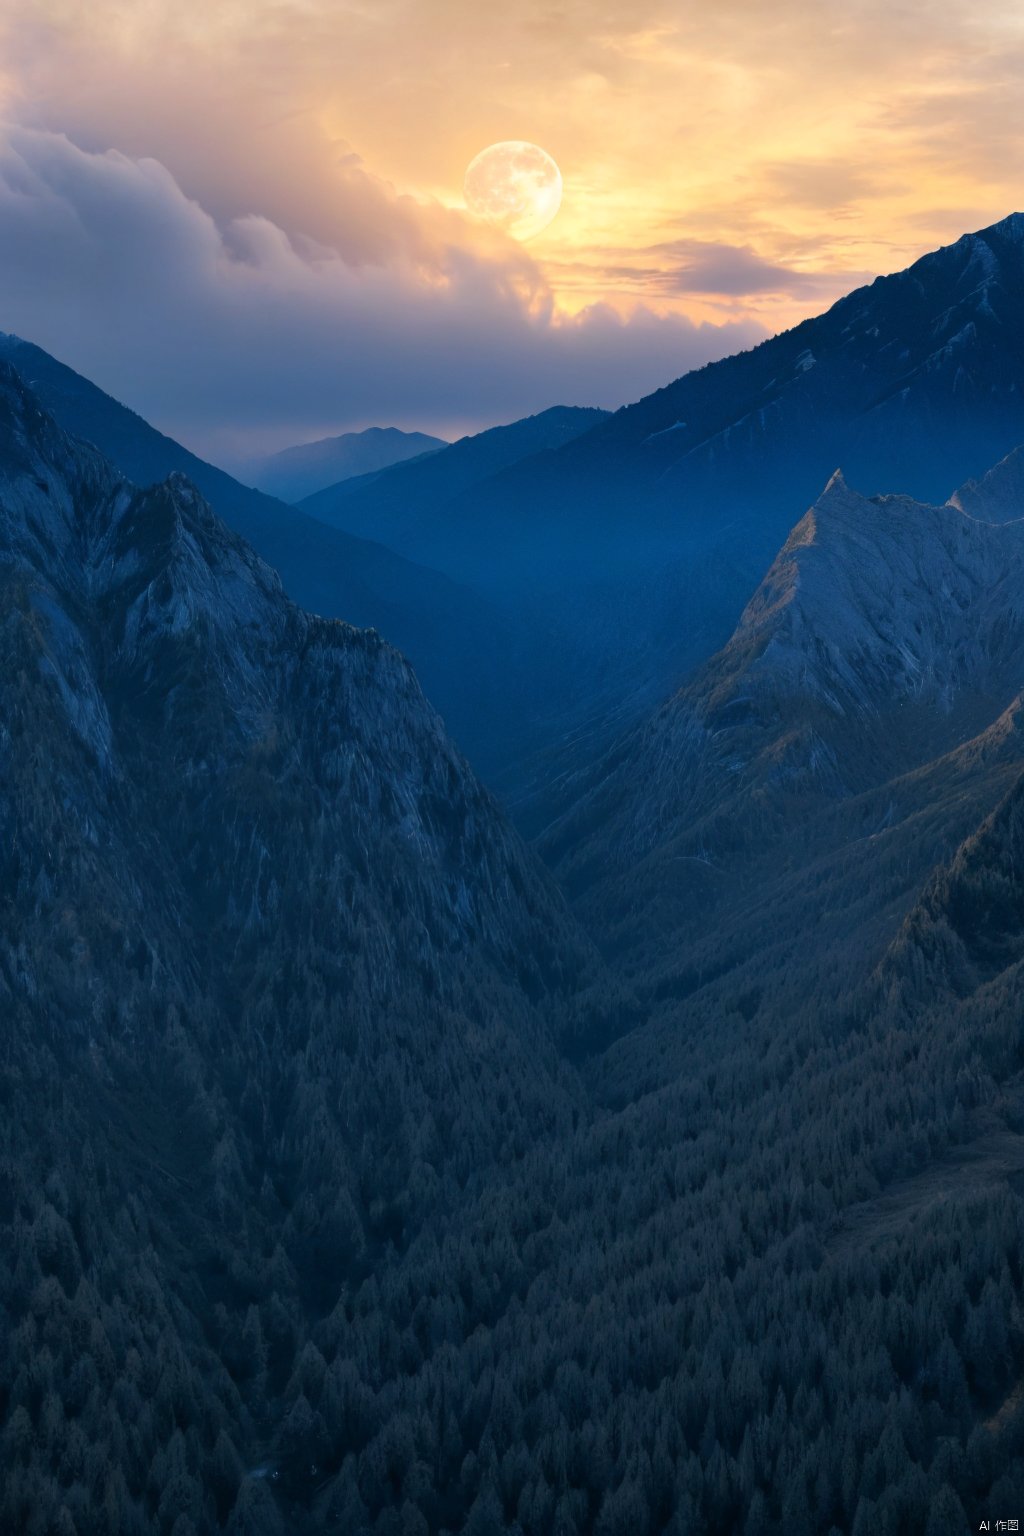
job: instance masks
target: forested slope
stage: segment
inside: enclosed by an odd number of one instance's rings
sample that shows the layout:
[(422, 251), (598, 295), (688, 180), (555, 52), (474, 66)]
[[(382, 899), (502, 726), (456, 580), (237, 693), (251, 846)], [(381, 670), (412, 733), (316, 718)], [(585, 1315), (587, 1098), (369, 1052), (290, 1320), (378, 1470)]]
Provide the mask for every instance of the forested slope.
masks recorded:
[[(0, 679), (0, 994), (4, 1020), (0, 1159), (0, 1527), (34, 1534), (416, 1536), (718, 1536), (942, 1536), (1019, 1507), (1024, 1488), (1021, 1021), (1020, 707), (1000, 694), (1017, 664), (1014, 628), (993, 622), (972, 679), (991, 676), (984, 719), (951, 706), (946, 674), (876, 768), (865, 749), (855, 783), (811, 775), (814, 816), (799, 772), (771, 780), (776, 729), (797, 729), (804, 666), (790, 667), (786, 708), (743, 719), (749, 792), (732, 804), (706, 801), (721, 833), (733, 821), (733, 891), (707, 913), (674, 899), (628, 930), (620, 971), (606, 968), (553, 884), (454, 751), (404, 661), (375, 636), (301, 613), (270, 571), (179, 476), (143, 492), (57, 428), (9, 371), (0, 376), (0, 621), (7, 664)], [(1015, 567), (978, 532), (981, 566), (960, 558), (963, 580)], [(904, 502), (868, 506), (876, 538), (915, 514)], [(760, 642), (714, 674), (726, 705)], [(766, 852), (745, 842), (757, 775), (768, 777), (755, 825)], [(821, 669), (805, 705), (822, 731)], [(874, 662), (903, 655), (878, 633)]]

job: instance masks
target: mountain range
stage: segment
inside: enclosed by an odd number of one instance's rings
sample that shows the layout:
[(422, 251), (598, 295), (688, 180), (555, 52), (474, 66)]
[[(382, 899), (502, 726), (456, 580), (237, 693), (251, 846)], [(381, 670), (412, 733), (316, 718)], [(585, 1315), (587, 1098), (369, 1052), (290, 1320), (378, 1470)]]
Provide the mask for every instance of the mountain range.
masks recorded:
[(810, 505), (836, 466), (869, 494), (894, 491), (940, 502), (1024, 442), (1024, 309), (1024, 215), (1014, 214), (846, 297), (825, 313), (744, 353), (691, 373), (616, 414), (559, 408), (318, 492), (292, 512), (203, 465), (37, 349), (8, 338), (0, 352), (19, 365), (65, 428), (95, 442), (127, 475), (143, 483), (176, 467), (189, 474), (219, 512), (280, 571), (291, 596), (317, 611), (373, 626), (409, 655), (458, 742), (532, 835), (567, 811), (562, 789), (628, 725), (642, 721), (691, 669), (723, 646), (801, 506)]
[[(851, 297), (820, 319), (596, 422), (552, 413), (322, 493), (316, 517), (237, 486), (36, 349), (8, 338), (0, 365), (0, 989), (6, 1020), (0, 1125), (0, 1526), (30, 1532), (261, 1536), (713, 1536), (944, 1536), (1018, 1507), (1024, 1491), (1024, 1048), (1018, 1003), (1024, 959), (1024, 423), (1018, 423), (1024, 229), (1017, 215)], [(473, 752), (507, 767), (530, 848), (465, 759), (389, 637), (330, 616), (351, 593), (444, 635), (431, 664), (455, 700), (460, 666), (491, 693)], [(303, 586), (326, 597), (318, 615), (297, 604)]]
[[(1024, 215), (1014, 214), (842, 299), (827, 312), (744, 353), (696, 370), (565, 443), (517, 460), (465, 485), (441, 482), (454, 448), (421, 465), (407, 465), (307, 500), (303, 508), (530, 613), (541, 603), (559, 623), (559, 651), (589, 686), (567, 744), (559, 737), (557, 709), (541, 753), (540, 780), (550, 782), (579, 765), (575, 742), (610, 741), (601, 720), (623, 724), (623, 707), (638, 720), (692, 667), (722, 646), (793, 521), (793, 508), (810, 505), (836, 466), (868, 493), (895, 491), (939, 503), (1024, 441)], [(505, 782), (513, 799), (526, 799), (523, 823), (536, 827), (561, 808), (538, 783), (537, 763), (525, 760)]]
[[(27, 1174), (16, 1140), (27, 1135), (32, 1165), (49, 1167), (49, 1195), (4, 1207), (49, 1299), (36, 1295), (65, 1380), (76, 1368), (67, 1299), (103, 1251), (122, 1255), (102, 1306), (120, 1312), (116, 1349), (146, 1359), (161, 1332), (181, 1391), (199, 1401), (219, 1371), (216, 1343), (197, 1326), (196, 1295), (235, 1304), (250, 1286), (241, 1273), (267, 1242), (294, 1286), (296, 1262), (316, 1289), (318, 1265), (343, 1263), (355, 1278), (382, 1244), (406, 1247), (439, 1198), (440, 1148), (457, 1144), (465, 1170), (508, 1154), (522, 1137), (544, 1136), (574, 1105), (554, 1043), (565, 1019), (551, 1007), (596, 974), (596, 958), (539, 863), (529, 856), (448, 741), (404, 660), (373, 633), (303, 613), (284, 596), (278, 576), (217, 518), (181, 473), (140, 491), (91, 448), (66, 437), (5, 363), (0, 374), (0, 535), (4, 648), (1, 823), (5, 922), (0, 980), (7, 1015), (5, 1173)], [(7, 1529), (43, 1518), (16, 1475), (5, 1491)], [(309, 1222), (303, 1168), (331, 1168), (330, 1205)], [(13, 1410), (30, 1357), (6, 1332)], [(134, 1287), (162, 1297), (153, 1337), (130, 1297)], [(96, 1405), (93, 1433), (107, 1443), (123, 1404)], [(37, 1119), (40, 1074), (59, 1092), (59, 1116)], [(200, 1270), (194, 1281), (175, 1271), (175, 1249), (187, 1240)], [(20, 1306), (19, 1277), (5, 1278), (4, 1307)], [(138, 1240), (116, 1232), (120, 1200)]]
[[(144, 486), (176, 472), (187, 476), (221, 517), (279, 573), (290, 596), (311, 611), (377, 630), (409, 656), (460, 742), (485, 760), (493, 738), (501, 741), (510, 692), (518, 720), (529, 708), (520, 698), (534, 686), (533, 676), (544, 677), (548, 627), (539, 613), (533, 626), (524, 627), (518, 614), (434, 570), (410, 562), (379, 543), (353, 537), (236, 480), (222, 470), (202, 460), (40, 348), (17, 337), (0, 333), (0, 356), (16, 366), (40, 400), (66, 431), (95, 445), (129, 479)], [(505, 699), (495, 700), (495, 674), (506, 673)]]
[(496, 427), (458, 440), (427, 463), (420, 461), (387, 474), (348, 479), (340, 486), (327, 487), (304, 499), (304, 509), (322, 520), (341, 527), (359, 528), (364, 537), (384, 535), (387, 543), (395, 545), (422, 537), (430, 541), (433, 520), (451, 499), (486, 484), (494, 476), (524, 460), (550, 452), (577, 439), (607, 418), (609, 413), (594, 408), (555, 407), (506, 426)]
[(269, 455), (235, 466), (237, 477), (286, 502), (295, 503), (320, 490), (354, 477), (370, 474), (406, 460), (434, 452), (447, 446), (445, 440), (420, 432), (405, 432), (393, 427), (373, 427), (361, 431), (345, 433), (293, 446)]

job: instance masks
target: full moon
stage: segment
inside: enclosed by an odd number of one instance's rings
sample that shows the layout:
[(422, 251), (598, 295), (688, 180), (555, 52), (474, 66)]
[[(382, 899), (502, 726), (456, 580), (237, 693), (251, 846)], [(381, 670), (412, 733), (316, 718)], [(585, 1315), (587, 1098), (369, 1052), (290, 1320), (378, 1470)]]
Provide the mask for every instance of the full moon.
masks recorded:
[(499, 227), (518, 240), (528, 240), (546, 228), (558, 213), (562, 198), (562, 177), (556, 162), (545, 150), (527, 141), (502, 141), (482, 150), (470, 163), (465, 173), (464, 193), (467, 206), (473, 214)]

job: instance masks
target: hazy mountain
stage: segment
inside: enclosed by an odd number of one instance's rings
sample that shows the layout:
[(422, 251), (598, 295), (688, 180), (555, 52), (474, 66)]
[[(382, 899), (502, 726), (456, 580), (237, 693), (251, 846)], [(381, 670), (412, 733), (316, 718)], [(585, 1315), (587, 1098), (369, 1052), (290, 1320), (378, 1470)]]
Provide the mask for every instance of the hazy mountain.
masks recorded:
[[(837, 464), (865, 491), (895, 491), (938, 503), (1024, 440), (1024, 216), (1013, 215), (843, 299), (828, 312), (742, 355), (703, 368), (613, 416), (557, 409), (317, 494), (297, 513), (184, 466), (220, 511), (281, 571), (287, 589), (308, 607), (374, 624), (410, 656), (430, 694), (481, 772), (516, 808), (522, 826), (532, 833), (566, 808), (566, 783), (632, 722), (642, 720), (687, 673), (723, 646), (801, 507), (810, 504)], [(152, 478), (161, 439), (140, 441), (138, 417), (118, 417), (38, 360), (34, 368), (62, 422), (98, 441), (133, 478)], [(332, 543), (342, 531), (379, 541), (377, 551)], [(382, 545), (409, 563), (389, 566)]]
[(444, 507), (448, 500), (473, 489), (513, 464), (567, 444), (608, 417), (608, 412), (591, 408), (555, 407), (519, 421), (460, 439), (429, 460), (392, 468), (388, 473), (346, 482), (343, 487), (331, 487), (306, 498), (302, 507), (314, 516), (396, 547), (430, 537), (431, 515)]
[(291, 504), (327, 487), (351, 478), (376, 472), (397, 463), (435, 452), (447, 446), (445, 440), (419, 432), (405, 432), (393, 427), (375, 427), (297, 445), (240, 466), (237, 471), (239, 478), (249, 481), (261, 490)]

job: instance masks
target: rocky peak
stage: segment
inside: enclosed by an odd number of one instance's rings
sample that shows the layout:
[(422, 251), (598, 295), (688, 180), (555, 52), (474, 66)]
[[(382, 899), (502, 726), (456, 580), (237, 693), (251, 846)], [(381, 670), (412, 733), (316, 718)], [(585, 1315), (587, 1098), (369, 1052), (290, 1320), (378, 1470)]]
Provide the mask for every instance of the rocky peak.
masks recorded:
[(748, 604), (730, 640), (654, 716), (619, 744), (581, 786), (572, 812), (551, 828), (544, 846), (576, 890), (594, 880), (597, 889), (611, 894), (613, 881), (588, 852), (588, 838), (599, 843), (607, 868), (663, 855), (699, 869), (716, 867), (742, 847), (764, 845), (798, 808), (823, 807), (873, 791), (992, 732), (981, 755), (1005, 756), (1006, 711), (1018, 697), (1024, 669), (1024, 521), (982, 522), (952, 503), (935, 506), (903, 496), (864, 497), (836, 473), (790, 535)]
[[(135, 489), (90, 449), (63, 435), (9, 370), (3, 375), (3, 427), (18, 450), (2, 457), (0, 476), (0, 614), (23, 660), (32, 716), (54, 743), (46, 788), (11, 743), (7, 777), (46, 805), (76, 806), (90, 848), (101, 826), (111, 846), (150, 848), (154, 911), (164, 905), (164, 880), (178, 905), (178, 922), (231, 936), (229, 948), (273, 938), (287, 896), (292, 926), (313, 925), (328, 948), (352, 945), (353, 911), (376, 930), (373, 986), (384, 995), (411, 966), (438, 978), (456, 951), (538, 995), (569, 967), (587, 965), (587, 951), (552, 889), (455, 750), (405, 660), (374, 633), (307, 614), (286, 599), (277, 575), (214, 515), (195, 487), (180, 473), (147, 489)], [(146, 883), (127, 851), (118, 878), (128, 891)], [(97, 856), (79, 846), (76, 881)], [(62, 857), (72, 860), (74, 840), (66, 837)]]
[(951, 498), (950, 503), (972, 518), (989, 523), (1006, 523), (1024, 518), (1024, 448), (1017, 448), (981, 478), (968, 480)]
[[(969, 518), (959, 505), (932, 506), (901, 496), (866, 497), (849, 488), (837, 474), (796, 528), (746, 609), (722, 660), (740, 664), (733, 687), (816, 695), (838, 713), (886, 710), (900, 698), (929, 696), (949, 706), (958, 689), (983, 686), (992, 671), (1005, 668), (1023, 649), (1014, 590), (1024, 574), (1024, 531), (1009, 524), (1001, 528)], [(1016, 622), (1008, 632), (1007, 616)]]

